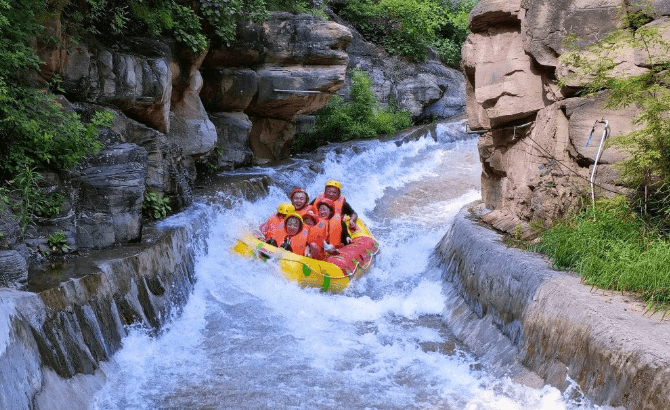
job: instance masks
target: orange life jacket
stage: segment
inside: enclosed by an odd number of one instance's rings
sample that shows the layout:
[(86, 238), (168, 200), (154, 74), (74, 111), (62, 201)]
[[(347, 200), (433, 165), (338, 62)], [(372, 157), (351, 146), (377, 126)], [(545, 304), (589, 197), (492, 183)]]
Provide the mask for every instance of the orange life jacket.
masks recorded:
[(284, 219), (279, 217), (275, 214), (270, 217), (267, 221), (261, 224), (259, 229), (264, 236), (264, 240), (268, 240), (273, 237), (274, 232), (279, 230), (283, 231)]
[[(332, 201), (333, 205), (334, 213), (337, 214), (342, 214), (342, 210), (344, 203), (347, 199), (342, 195), (340, 195), (338, 199), (334, 201)], [(313, 208), (314, 212), (318, 214), (318, 203), (325, 199), (328, 199), (323, 195), (325, 194), (321, 193), (315, 199), (313, 203)]]
[(336, 247), (337, 248), (344, 246), (341, 241), (342, 229), (342, 218), (340, 213), (335, 213), (328, 221), (328, 231), (327, 242)]
[(312, 258), (322, 260), (325, 258), (324, 243), (328, 236), (328, 230), (329, 222), (322, 219), (318, 219), (318, 222), (314, 226), (310, 227), (309, 234), (307, 242), (311, 244), (313, 242), (316, 246), (316, 255)]
[[(291, 246), (292, 252), (302, 256), (304, 256), (305, 251), (307, 244), (307, 239), (309, 235), (309, 229), (306, 227), (299, 232), (295, 235), (289, 238), (289, 243)], [(282, 228), (274, 231), (272, 238), (277, 242), (277, 247), (281, 247), (283, 243), (288, 235), (282, 222)]]
[(300, 216), (304, 218), (305, 214), (312, 210), (312, 206), (311, 206), (308, 204), (306, 204), (303, 208), (299, 210), (297, 208), (295, 212), (299, 214)]

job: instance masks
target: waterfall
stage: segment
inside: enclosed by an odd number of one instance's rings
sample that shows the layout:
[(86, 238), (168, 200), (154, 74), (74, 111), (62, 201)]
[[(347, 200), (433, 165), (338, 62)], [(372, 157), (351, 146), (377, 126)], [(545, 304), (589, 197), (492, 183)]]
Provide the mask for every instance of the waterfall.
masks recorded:
[[(481, 361), (456, 339), (443, 319), (445, 306), (454, 295), (435, 256), (435, 247), (462, 206), (479, 198), (479, 165), (476, 139), (464, 134), (463, 122), (441, 123), (418, 134), (401, 136), (393, 140), (334, 144), (308, 155), (301, 155), (271, 167), (259, 167), (223, 174), (223, 178), (266, 177), (271, 181), (267, 195), (259, 199), (227, 198), (228, 206), (217, 210), (209, 223), (208, 252), (195, 262), (196, 282), (192, 295), (179, 316), (169, 322), (161, 335), (155, 336), (140, 328), (132, 330), (118, 353), (102, 366), (108, 380), (92, 401), (93, 409), (180, 409), (184, 408), (403, 409), (447, 408), (454, 409), (557, 409), (594, 408), (574, 389), (564, 394), (550, 387), (532, 388), (511, 379), (493, 362)], [(237, 238), (258, 227), (295, 186), (304, 187), (313, 199), (329, 179), (341, 180), (346, 198), (378, 239), (381, 249), (372, 271), (338, 295), (322, 293), (317, 289), (303, 289), (283, 278), (276, 264), (244, 259), (230, 252)]]

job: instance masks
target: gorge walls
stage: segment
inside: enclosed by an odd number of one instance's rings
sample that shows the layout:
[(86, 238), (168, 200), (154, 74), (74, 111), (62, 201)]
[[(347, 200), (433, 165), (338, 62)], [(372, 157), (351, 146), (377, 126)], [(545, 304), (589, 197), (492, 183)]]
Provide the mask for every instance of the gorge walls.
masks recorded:
[(112, 126), (101, 131), (100, 138), (104, 146), (99, 155), (85, 160), (70, 171), (45, 171), (39, 187), (48, 193), (60, 193), (65, 199), (57, 217), (39, 219), (24, 229), (8, 211), (0, 212), (0, 285), (11, 287), (26, 280), (29, 262), (42, 260), (50, 251), (48, 237), (58, 231), (64, 234), (70, 254), (140, 241), (142, 236), (144, 194), (155, 193), (168, 199), (173, 213), (190, 205), (195, 180), (207, 170), (228, 170), (286, 158), (297, 128), (336, 93), (348, 94), (348, 69), (355, 67), (368, 71), (375, 82), (375, 94), (383, 104), (394, 98), (400, 109), (408, 109), (416, 119), (449, 117), (463, 109), (464, 101), (462, 73), (441, 64), (434, 55), (428, 61), (415, 64), (399, 58), (391, 58), (380, 48), (365, 41), (342, 21), (326, 20), (309, 15), (278, 12), (262, 23), (246, 23), (239, 26), (236, 40), (230, 44), (211, 44), (207, 52), (197, 55), (170, 39), (126, 37), (115, 40), (92, 36), (75, 43), (64, 37), (61, 18), (54, 17), (45, 22), (48, 33), (59, 42), (44, 43), (37, 38), (34, 48), (44, 63), (34, 82), (36, 87), (47, 89), (53, 79), (60, 78), (58, 103), (65, 112), (77, 113), (85, 120), (103, 108), (114, 115)]
[[(576, 37), (581, 47), (595, 43), (620, 25), (620, 12), (640, 9), (631, 2), (622, 0), (601, 1), (496, 0), (482, 0), (470, 14), (471, 33), (462, 50), (462, 65), (466, 78), (467, 111), (470, 128), (480, 133), (479, 150), (482, 163), (482, 196), (487, 207), (493, 211), (483, 218), (500, 230), (511, 232), (521, 229), (524, 235), (531, 235), (530, 222), (537, 220), (547, 223), (563, 215), (583, 197), (590, 194), (590, 177), (604, 124), (596, 124), (596, 120), (608, 120), (612, 137), (634, 130), (635, 108), (617, 110), (603, 108), (603, 93), (593, 97), (576, 97), (583, 84), (568, 80), (566, 86), (560, 88), (558, 79), (572, 71), (558, 59), (565, 51), (564, 39), (568, 36)], [(624, 153), (608, 147), (597, 166), (597, 196), (610, 195), (621, 190), (611, 165), (624, 158)], [(622, 49), (616, 57), (616, 70), (622, 75), (643, 73), (646, 69), (640, 50)], [(667, 16), (670, 11), (665, 1), (652, 1), (650, 25), (657, 26), (664, 37), (667, 32)], [(588, 147), (584, 144), (593, 128), (594, 140)]]

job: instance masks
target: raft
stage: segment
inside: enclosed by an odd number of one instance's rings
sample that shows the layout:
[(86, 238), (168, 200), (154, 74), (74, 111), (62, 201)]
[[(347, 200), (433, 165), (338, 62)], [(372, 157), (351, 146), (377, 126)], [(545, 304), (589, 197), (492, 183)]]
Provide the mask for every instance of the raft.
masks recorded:
[(251, 234), (246, 235), (237, 241), (232, 251), (240, 255), (265, 262), (269, 259), (277, 260), (281, 271), (286, 279), (297, 283), (303, 287), (312, 287), (319, 288), (324, 292), (338, 293), (344, 290), (352, 280), (358, 279), (370, 269), (374, 262), (374, 258), (380, 247), (363, 221), (359, 217), (356, 222), (357, 230), (349, 232), (352, 238), (351, 243), (339, 249), (339, 253), (322, 260), (310, 258), (268, 244)]

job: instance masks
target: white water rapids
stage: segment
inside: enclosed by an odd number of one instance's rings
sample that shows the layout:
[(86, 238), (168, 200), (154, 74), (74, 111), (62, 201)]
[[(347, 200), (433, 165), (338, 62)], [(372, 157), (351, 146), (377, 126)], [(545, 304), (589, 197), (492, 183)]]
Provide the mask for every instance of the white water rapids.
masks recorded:
[[(371, 141), (331, 149), (317, 165), (301, 158), (275, 168), (256, 168), (248, 172), (269, 174), (274, 183), (268, 196), (252, 203), (239, 198), (233, 208), (220, 210), (211, 219), (207, 253), (197, 258), (195, 290), (180, 315), (172, 319), (160, 336), (151, 336), (141, 329), (133, 329), (123, 341), (123, 348), (103, 368), (108, 380), (93, 400), (93, 409), (579, 409), (597, 409), (573, 391), (564, 394), (553, 388), (532, 389), (490, 371), (496, 364), (479, 361), (455, 340), (441, 320), (445, 304), (445, 283), (432, 253), (460, 207), (479, 198), (479, 164), (476, 138), (463, 135), (463, 122), (439, 124), (436, 139), (429, 136), (402, 143)], [(381, 250), (371, 271), (340, 295), (322, 293), (317, 289), (303, 289), (283, 279), (274, 264), (244, 259), (230, 252), (236, 238), (264, 221), (294, 186), (304, 186), (312, 198), (322, 191), (326, 179), (340, 179), (346, 198), (375, 235)], [(181, 225), (191, 217), (188, 211), (169, 219), (165, 224)]]

